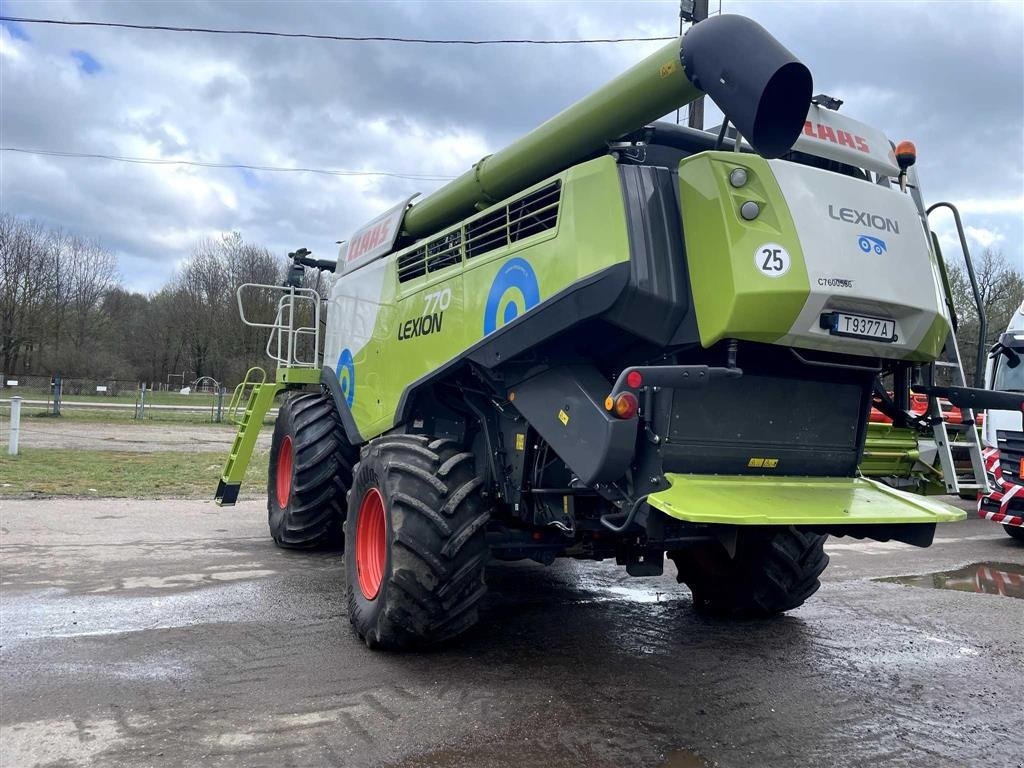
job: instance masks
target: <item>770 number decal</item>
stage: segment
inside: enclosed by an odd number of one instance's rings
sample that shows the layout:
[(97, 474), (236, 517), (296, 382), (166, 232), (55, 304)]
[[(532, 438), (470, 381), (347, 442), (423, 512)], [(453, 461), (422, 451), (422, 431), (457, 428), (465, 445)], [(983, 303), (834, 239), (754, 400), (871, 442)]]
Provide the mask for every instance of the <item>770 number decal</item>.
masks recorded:
[(445, 288), (441, 290), (424, 294), (424, 304), (422, 314), (412, 318), (400, 324), (398, 331), (397, 340), (405, 340), (419, 337), (442, 331), (444, 312), (450, 307), (452, 299), (451, 288)]

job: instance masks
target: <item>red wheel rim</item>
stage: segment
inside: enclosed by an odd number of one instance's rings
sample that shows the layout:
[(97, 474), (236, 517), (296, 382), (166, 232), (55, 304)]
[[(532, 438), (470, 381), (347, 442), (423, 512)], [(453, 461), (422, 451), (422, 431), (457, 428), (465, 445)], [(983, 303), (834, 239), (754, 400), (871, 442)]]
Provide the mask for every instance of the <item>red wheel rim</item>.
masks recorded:
[(384, 503), (380, 491), (376, 488), (370, 488), (365, 494), (359, 507), (355, 546), (356, 568), (360, 590), (367, 600), (375, 599), (382, 584), (387, 557), (386, 530)]
[(287, 506), (290, 498), (292, 483), (293, 459), (293, 444), (291, 436), (285, 436), (280, 445), (277, 456), (276, 477), (276, 496), (279, 507), (283, 509)]

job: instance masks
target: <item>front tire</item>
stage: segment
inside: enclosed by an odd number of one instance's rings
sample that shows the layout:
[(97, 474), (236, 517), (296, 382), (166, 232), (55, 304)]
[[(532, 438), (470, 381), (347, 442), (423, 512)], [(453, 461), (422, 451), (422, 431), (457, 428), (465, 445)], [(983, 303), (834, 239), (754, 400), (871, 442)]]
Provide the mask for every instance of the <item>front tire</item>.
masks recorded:
[(1003, 526), (1007, 534), (1012, 538), (1018, 541), (1024, 542), (1024, 527), (1007, 525), (1005, 523)]
[(485, 594), (484, 567), (490, 555), (484, 531), (489, 515), (480, 496), (481, 479), (476, 476), (473, 455), (451, 440), (414, 435), (387, 435), (370, 442), (362, 451), (348, 498), (349, 514), (345, 524), (345, 557), (347, 603), (350, 621), (359, 637), (371, 648), (398, 650), (433, 644), (459, 635), (477, 622), (479, 602)]
[(338, 545), (346, 510), (345, 495), (352, 482), (352, 457), (354, 452), (347, 440), (331, 399), (319, 393), (291, 396), (282, 403), (275, 426), (271, 445), (268, 482), (268, 520), (271, 536), (277, 545), (284, 548), (301, 549)]
[(775, 528), (740, 528), (738, 532), (735, 557), (730, 558), (723, 547), (694, 551), (683, 550), (668, 553), (676, 564), (679, 581), (686, 584), (693, 594), (694, 606), (698, 611), (720, 616), (743, 618), (762, 618), (778, 614), (800, 606), (820, 588), (819, 576), (830, 561), (823, 548), (826, 536), (801, 531), (793, 527)]

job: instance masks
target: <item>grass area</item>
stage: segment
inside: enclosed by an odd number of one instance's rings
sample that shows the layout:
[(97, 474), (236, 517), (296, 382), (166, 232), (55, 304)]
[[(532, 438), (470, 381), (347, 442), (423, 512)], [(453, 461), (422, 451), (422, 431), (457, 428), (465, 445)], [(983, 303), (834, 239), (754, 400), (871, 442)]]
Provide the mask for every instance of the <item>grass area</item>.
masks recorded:
[[(224, 456), (219, 453), (193, 453), (171, 452), (142, 453), (113, 451), (89, 451), (23, 448), (17, 457), (0, 454), (0, 496), (80, 496), (146, 498), (171, 497), (212, 499), (221, 473)], [(268, 467), (268, 453), (255, 454), (249, 465), (242, 486), (242, 496), (258, 496), (265, 492)]]

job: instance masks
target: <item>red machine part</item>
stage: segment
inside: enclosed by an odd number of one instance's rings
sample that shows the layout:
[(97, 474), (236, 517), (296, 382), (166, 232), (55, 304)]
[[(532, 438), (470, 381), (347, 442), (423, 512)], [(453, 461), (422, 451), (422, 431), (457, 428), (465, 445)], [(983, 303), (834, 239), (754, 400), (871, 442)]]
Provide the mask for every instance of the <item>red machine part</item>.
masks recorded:
[[(962, 422), (962, 413), (959, 407), (955, 406), (943, 397), (939, 401), (944, 420), (950, 423), (957, 424)], [(920, 394), (911, 394), (911, 411), (918, 415), (924, 415), (927, 410), (927, 396)], [(891, 424), (892, 420), (873, 406), (870, 413), (870, 422), (875, 423)], [(981, 427), (984, 423), (983, 414), (975, 413), (977, 427)]]

